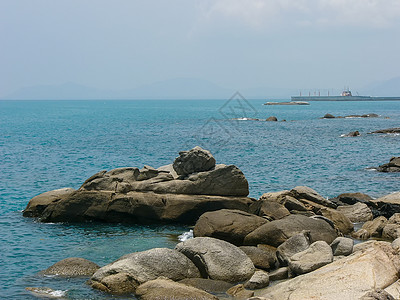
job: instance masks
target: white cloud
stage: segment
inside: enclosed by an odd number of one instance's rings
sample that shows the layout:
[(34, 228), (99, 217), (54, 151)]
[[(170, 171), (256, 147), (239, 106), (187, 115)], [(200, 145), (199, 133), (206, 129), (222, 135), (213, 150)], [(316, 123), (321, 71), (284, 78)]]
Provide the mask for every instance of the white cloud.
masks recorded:
[(255, 29), (266, 29), (281, 25), (305, 26), (316, 25), (329, 27), (346, 26), (386, 28), (397, 25), (400, 18), (400, 0), (224, 0), (200, 1), (199, 6), (202, 12), (202, 21), (207, 22), (215, 22), (234, 21), (239, 22)]

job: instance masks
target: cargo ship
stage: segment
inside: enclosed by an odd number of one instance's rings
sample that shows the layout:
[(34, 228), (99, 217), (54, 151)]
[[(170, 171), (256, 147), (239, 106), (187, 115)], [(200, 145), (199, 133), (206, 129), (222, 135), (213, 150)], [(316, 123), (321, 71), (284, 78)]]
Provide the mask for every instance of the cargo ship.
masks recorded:
[(369, 96), (361, 96), (357, 95), (357, 96), (352, 95), (351, 91), (347, 88), (340, 94), (342, 95), (334, 96), (330, 96), (329, 94), (326, 96), (317, 95), (311, 95), (311, 93), (310, 92), (308, 96), (302, 96), (300, 92), (300, 96), (293, 96), (291, 97), (291, 101), (297, 101), (295, 102), (302, 101), (400, 101), (400, 96), (398, 97), (391, 97)]

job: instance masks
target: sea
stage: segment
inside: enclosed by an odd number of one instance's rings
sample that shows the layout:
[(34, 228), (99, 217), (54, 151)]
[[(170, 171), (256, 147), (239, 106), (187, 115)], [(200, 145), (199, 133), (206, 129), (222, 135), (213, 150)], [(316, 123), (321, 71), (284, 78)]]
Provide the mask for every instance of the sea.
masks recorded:
[[(173, 248), (179, 241), (178, 236), (190, 230), (190, 225), (169, 224), (138, 225), (87, 223), (79, 224), (57, 223), (41, 223), (31, 218), (24, 218), (21, 213), (31, 198), (46, 191), (66, 187), (78, 188), (89, 177), (98, 171), (130, 166), (142, 168), (145, 164), (156, 167), (172, 163), (180, 151), (187, 150), (198, 145), (212, 152), (218, 163), (233, 164), (241, 169), (249, 182), (250, 197), (259, 198), (263, 193), (289, 189), (301, 185), (309, 186), (325, 197), (333, 197), (344, 192), (361, 192), (378, 197), (400, 190), (400, 174), (379, 173), (373, 168), (388, 162), (391, 157), (400, 155), (400, 136), (395, 134), (367, 134), (375, 130), (400, 126), (400, 101), (374, 102), (315, 102), (302, 106), (265, 106), (263, 100), (250, 100), (238, 93), (223, 100), (182, 100), (4, 101), (0, 101), (0, 299), (38, 299), (24, 288), (29, 287), (47, 287), (55, 290), (62, 299), (126, 299), (93, 290), (85, 284), (87, 278), (62, 278), (41, 275), (40, 271), (67, 257), (83, 257), (103, 266), (128, 253), (159, 247)], [(376, 113), (380, 118), (349, 118), (321, 119), (327, 112), (336, 116)], [(276, 115), (278, 122), (257, 121), (252, 118), (265, 119)], [(362, 134), (358, 137), (342, 137), (355, 129)]]

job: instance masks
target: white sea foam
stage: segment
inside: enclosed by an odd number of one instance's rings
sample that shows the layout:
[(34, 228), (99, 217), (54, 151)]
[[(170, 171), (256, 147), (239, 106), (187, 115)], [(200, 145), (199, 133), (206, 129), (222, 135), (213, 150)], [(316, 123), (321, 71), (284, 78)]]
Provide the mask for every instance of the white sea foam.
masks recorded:
[(185, 232), (182, 234), (178, 236), (178, 239), (182, 242), (193, 238), (193, 230), (191, 229), (190, 231), (186, 232)]

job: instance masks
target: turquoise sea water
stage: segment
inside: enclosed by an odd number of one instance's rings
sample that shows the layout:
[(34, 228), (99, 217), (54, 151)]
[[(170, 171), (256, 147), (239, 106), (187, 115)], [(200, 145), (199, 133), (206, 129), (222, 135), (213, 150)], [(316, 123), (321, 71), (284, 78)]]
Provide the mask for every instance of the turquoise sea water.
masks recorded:
[[(63, 187), (78, 188), (86, 178), (100, 170), (128, 166), (141, 167), (145, 164), (156, 167), (171, 163), (180, 151), (199, 145), (209, 149), (220, 163), (235, 164), (245, 173), (250, 185), (250, 196), (257, 198), (264, 192), (288, 189), (298, 185), (308, 185), (328, 198), (344, 192), (364, 192), (376, 197), (400, 190), (400, 174), (387, 174), (379, 173), (366, 169), (387, 162), (391, 156), (400, 156), (400, 135), (366, 135), (369, 131), (400, 126), (400, 102), (313, 102), (308, 106), (263, 106), (263, 100), (245, 101), (239, 98), (230, 102), (220, 100), (182, 101), (0, 101), (0, 299), (35, 299), (23, 289), (28, 286), (41, 287), (45, 286), (58, 290), (67, 290), (67, 299), (111, 299), (112, 297), (86, 287), (84, 278), (68, 280), (41, 276), (36, 273), (64, 258), (74, 256), (85, 257), (103, 266), (124, 254), (156, 247), (174, 247), (177, 242), (177, 235), (188, 230), (188, 226), (130, 226), (118, 224), (42, 224), (23, 217), (21, 212), (32, 197), (46, 191)], [(340, 115), (376, 113), (383, 117), (371, 119), (365, 118), (320, 120), (325, 113)], [(288, 122), (235, 121), (230, 118), (251, 117), (266, 118), (273, 115)], [(354, 138), (343, 138), (339, 136), (358, 129), (363, 136)]]

